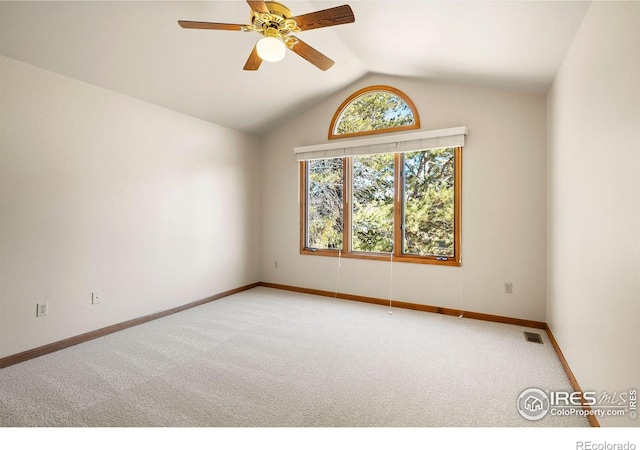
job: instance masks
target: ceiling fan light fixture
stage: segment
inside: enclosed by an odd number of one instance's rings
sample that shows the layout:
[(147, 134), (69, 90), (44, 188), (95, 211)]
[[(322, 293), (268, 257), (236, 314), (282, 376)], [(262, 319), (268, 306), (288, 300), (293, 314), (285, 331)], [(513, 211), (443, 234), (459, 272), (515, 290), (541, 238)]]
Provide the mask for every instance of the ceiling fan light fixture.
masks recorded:
[(279, 38), (273, 37), (264, 37), (258, 41), (257, 46), (257, 51), (258, 55), (262, 60), (270, 62), (276, 62), (281, 61), (284, 57), (286, 53), (286, 47), (284, 43)]

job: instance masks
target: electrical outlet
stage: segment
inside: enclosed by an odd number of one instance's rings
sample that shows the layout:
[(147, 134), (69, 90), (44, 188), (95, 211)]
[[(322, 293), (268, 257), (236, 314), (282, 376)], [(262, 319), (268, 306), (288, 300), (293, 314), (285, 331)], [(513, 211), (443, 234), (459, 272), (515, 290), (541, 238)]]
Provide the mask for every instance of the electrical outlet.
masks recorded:
[(274, 262), (274, 268), (276, 268), (277, 270), (278, 266), (278, 262), (276, 259)]
[(92, 292), (92, 304), (97, 304), (101, 303), (101, 293), (99, 292)]
[(511, 282), (505, 282), (504, 287), (504, 292), (507, 294), (512, 294), (513, 292), (513, 283)]
[(36, 317), (47, 316), (48, 314), (48, 303), (37, 303)]

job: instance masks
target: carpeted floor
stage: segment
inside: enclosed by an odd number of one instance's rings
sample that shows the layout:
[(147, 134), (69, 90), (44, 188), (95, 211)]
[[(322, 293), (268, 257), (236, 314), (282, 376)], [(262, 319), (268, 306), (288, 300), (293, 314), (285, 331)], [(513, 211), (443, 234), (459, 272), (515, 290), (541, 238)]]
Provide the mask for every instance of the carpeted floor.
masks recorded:
[(271, 427), (462, 427), (589, 426), (584, 417), (547, 417), (536, 422), (527, 421), (517, 412), (516, 401), (521, 392), (529, 387), (571, 391), (571, 386), (544, 331), (534, 330), (543, 336), (544, 345), (525, 342), (522, 327), (399, 309), (389, 315), (386, 307), (262, 288), (257, 288), (4, 369), (0, 369), (0, 427)]

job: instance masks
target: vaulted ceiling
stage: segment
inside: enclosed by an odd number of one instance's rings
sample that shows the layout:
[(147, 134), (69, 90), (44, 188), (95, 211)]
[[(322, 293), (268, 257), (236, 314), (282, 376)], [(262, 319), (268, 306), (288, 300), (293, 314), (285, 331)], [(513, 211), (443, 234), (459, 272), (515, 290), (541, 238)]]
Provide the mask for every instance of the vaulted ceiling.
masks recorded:
[(242, 71), (243, 67), (259, 35), (255, 33), (181, 29), (177, 20), (241, 23), (249, 23), (249, 7), (245, 1), (173, 2), (74, 1), (62, 2), (0, 2), (0, 54), (11, 58), (237, 130), (257, 135), (262, 135), (334, 92), (370, 73), (377, 73), (464, 84), (535, 94), (544, 94), (550, 86), (590, 4), (582, 1), (555, 2), (541, 1), (343, 1), (290, 1), (286, 3), (295, 16), (347, 3), (351, 5), (356, 19), (355, 23), (307, 31), (297, 35), (337, 63), (325, 73), (290, 51), (281, 63), (263, 63), (257, 72)]

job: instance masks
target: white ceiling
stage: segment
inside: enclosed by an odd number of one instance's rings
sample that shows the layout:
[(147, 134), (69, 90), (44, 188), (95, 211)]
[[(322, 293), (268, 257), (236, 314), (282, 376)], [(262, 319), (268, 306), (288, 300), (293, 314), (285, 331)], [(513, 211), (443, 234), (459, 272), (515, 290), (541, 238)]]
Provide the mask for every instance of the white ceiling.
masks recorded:
[(279, 63), (264, 63), (256, 73), (241, 69), (259, 36), (255, 33), (182, 29), (177, 24), (178, 19), (230, 23), (249, 23), (249, 8), (244, 0), (197, 2), (104, 2), (82, 1), (58, 2), (0, 2), (0, 54), (77, 79), (241, 131), (260, 135), (370, 72), (474, 85), (540, 95), (547, 91), (589, 6), (585, 1), (497, 1), (287, 1), (287, 6), (297, 15), (348, 3), (354, 11), (356, 23), (307, 31), (296, 35), (337, 62), (325, 73), (291, 52)]

